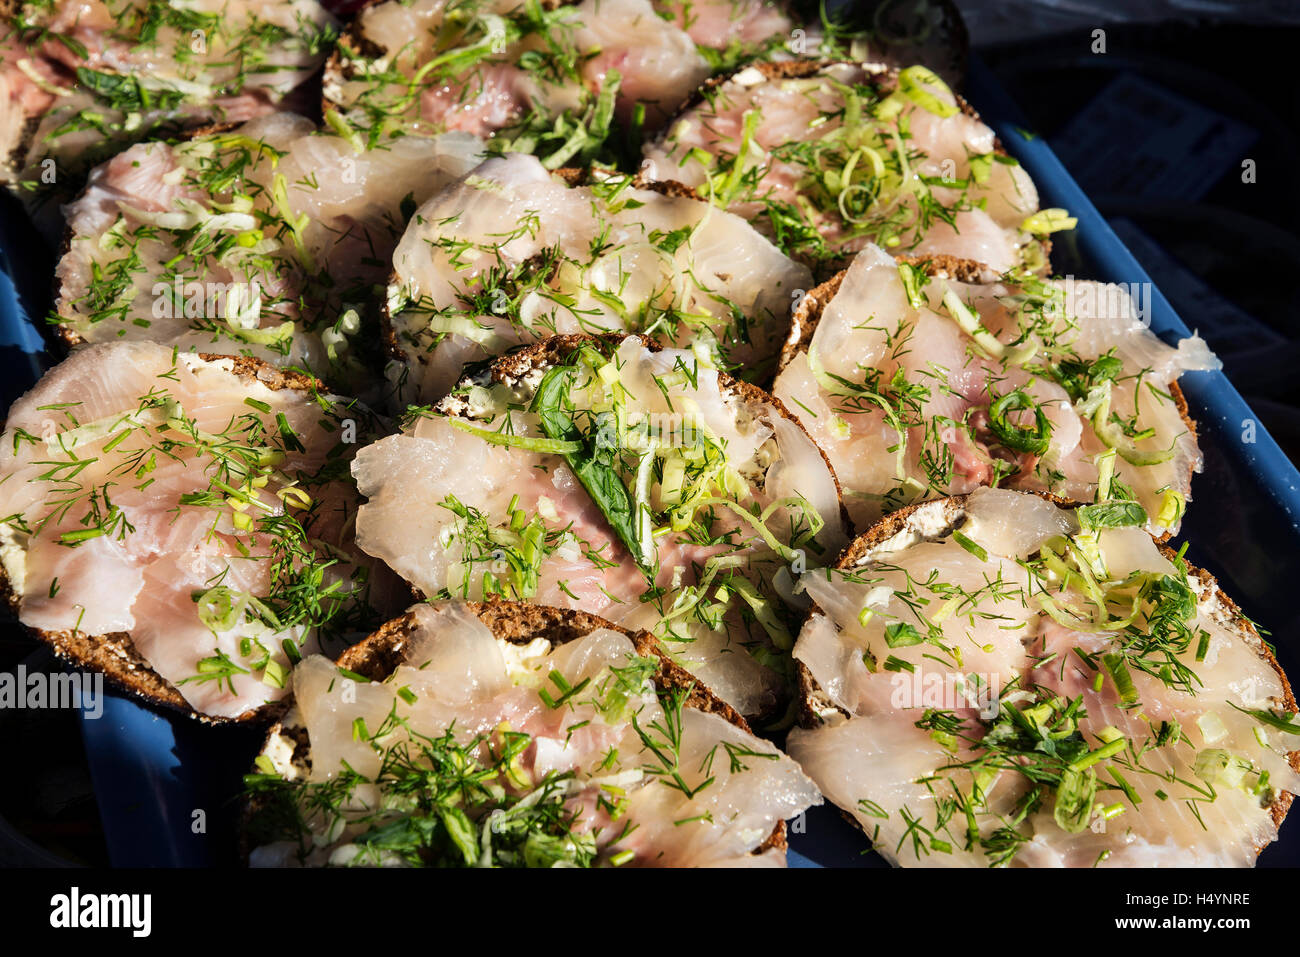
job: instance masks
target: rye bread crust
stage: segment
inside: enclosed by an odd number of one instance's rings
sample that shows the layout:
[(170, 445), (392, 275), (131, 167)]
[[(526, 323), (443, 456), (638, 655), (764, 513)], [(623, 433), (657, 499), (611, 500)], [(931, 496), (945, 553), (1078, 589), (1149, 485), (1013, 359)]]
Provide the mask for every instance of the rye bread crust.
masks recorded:
[[(838, 292), (847, 274), (846, 268), (807, 293), (793, 312), (790, 330), (778, 360), (778, 376), (798, 355), (807, 353), (823, 313)], [(985, 284), (997, 281), (997, 277), (991, 274), (983, 264), (970, 260), (947, 256), (902, 259), (921, 269), (932, 278), (942, 278), (970, 284)], [(1198, 439), (1197, 423), (1191, 416), (1185, 394), (1175, 379), (1168, 387), (1178, 413), (1193, 441)], [(1188, 486), (1198, 470), (1196, 460), (1188, 463)], [(1165, 531), (1157, 540), (1163, 543), (1171, 538), (1171, 533)], [(1066, 501), (1044, 493), (1040, 493), (1060, 502)]]
[[(95, 637), (78, 631), (50, 631), (24, 625), (25, 630), (49, 646), (60, 660), (80, 669), (101, 673), (117, 688), (147, 703), (182, 713), (204, 724), (264, 724), (279, 717), (283, 709), (281, 700), (248, 710), (233, 718), (202, 714), (193, 709), (174, 685), (158, 675), (136, 648), (129, 632), (117, 632)], [(226, 356), (204, 353), (197, 357), (204, 362), (218, 365), (231, 375), (248, 382), (257, 382), (274, 391), (289, 390), (308, 392), (325, 390), (319, 381), (299, 372), (283, 370), (255, 358)], [(4, 566), (0, 563), (0, 599), (18, 619), (19, 600)]]
[[(703, 202), (708, 202), (697, 190), (683, 183), (673, 180), (651, 180), (637, 172), (631, 176), (633, 188), (651, 191), (670, 198), (683, 198)], [(595, 167), (580, 168), (574, 167), (562, 167), (550, 172), (553, 176), (564, 182), (569, 188), (588, 186), (607, 177), (602, 170)], [(625, 174), (615, 174), (616, 179)]]
[[(659, 667), (652, 679), (660, 692), (687, 691), (683, 706), (717, 715), (745, 732), (754, 733), (744, 718), (697, 679), (672, 661), (653, 636), (644, 631), (632, 631), (583, 611), (495, 599), (488, 602), (465, 602), (496, 638), (521, 646), (542, 637), (557, 645), (572, 641), (603, 627), (630, 637), (639, 656), (657, 659)], [(382, 625), (375, 633), (343, 652), (336, 664), (374, 681), (383, 681), (406, 660), (408, 638), (419, 627), (414, 614), (408, 612)], [(266, 753), (277, 735), (293, 743), (292, 763), (309, 770), (311, 757), (309, 736), (304, 726), (292, 722), (296, 715), (291, 694), (284, 702), (284, 712), (269, 731), (261, 753)], [(773, 848), (786, 849), (787, 843), (785, 822), (780, 820), (766, 839), (753, 853), (757, 854)], [(244, 800), (243, 817), (245, 825), (261, 806), (258, 800)], [(245, 863), (252, 848), (248, 846), (246, 828), (241, 828), (241, 851)]]
[(0, 183), (17, 193), (19, 178), (25, 166), (25, 161), (43, 118), (39, 114), (24, 118), (22, 129), (14, 145), (6, 155), (0, 158)]
[[(927, 540), (937, 540), (945, 537), (964, 521), (964, 511), (969, 494), (910, 505), (891, 514), (859, 536), (846, 547), (833, 567), (840, 570), (851, 570), (866, 563), (872, 551), (907, 530), (915, 513), (922, 508), (942, 508), (948, 529), (938, 536), (926, 536)], [(1210, 573), (1187, 563), (1189, 577), (1196, 579), (1210, 601), (1211, 613), (1228, 625), (1235, 635), (1252, 648), (1277, 674), (1282, 685), (1284, 706), (1291, 711), (1297, 711), (1297, 703), (1289, 680), (1268, 644), (1263, 640), (1254, 624), (1224, 592)], [(796, 659), (795, 663), (798, 677), (798, 719), (801, 727), (812, 729), (823, 726), (832, 710), (847, 719), (850, 714), (829, 700), (805, 665)], [(1280, 827), (1290, 808), (1294, 797), (1290, 792), (1281, 791), (1269, 809), (1275, 826)], [(1048, 493), (1030, 492), (1060, 508), (1077, 509), (1078, 504)], [(1153, 536), (1163, 556), (1172, 562), (1176, 557), (1175, 551)], [(1300, 750), (1288, 752), (1288, 764), (1300, 772)], [(826, 615), (814, 601), (805, 618), (805, 627), (815, 615)], [(845, 813), (850, 823), (862, 829), (856, 819)], [(1255, 850), (1260, 854), (1266, 845), (1259, 845)]]

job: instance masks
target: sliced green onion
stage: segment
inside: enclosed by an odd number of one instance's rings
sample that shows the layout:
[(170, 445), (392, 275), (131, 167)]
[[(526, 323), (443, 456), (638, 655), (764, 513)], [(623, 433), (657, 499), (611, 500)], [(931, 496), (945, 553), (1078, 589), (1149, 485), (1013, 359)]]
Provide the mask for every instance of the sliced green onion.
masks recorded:
[(1082, 529), (1091, 530), (1125, 527), (1140, 527), (1147, 522), (1146, 510), (1138, 502), (1124, 501), (1108, 501), (1098, 504), (1083, 506), (1075, 510)]
[(451, 335), (471, 340), (481, 346), (493, 346), (498, 340), (497, 334), (492, 328), (482, 325), (470, 316), (462, 315), (447, 316), (435, 315), (429, 319), (427, 329), (437, 335)]
[(988, 562), (988, 553), (984, 548), (965, 535), (958, 531), (953, 531), (952, 536), (955, 542), (968, 552), (983, 562)]
[(1156, 517), (1156, 524), (1163, 528), (1172, 528), (1184, 515), (1186, 504), (1185, 497), (1179, 492), (1173, 489), (1167, 489), (1163, 496), (1161, 505)]
[(233, 627), (243, 610), (243, 602), (237, 602), (231, 588), (224, 586), (217, 586), (194, 596), (200, 621), (213, 632), (227, 631)]
[(920, 269), (908, 263), (899, 262), (897, 266), (898, 273), (909, 303), (913, 308), (918, 309), (923, 307), (927, 304), (927, 300), (921, 290), (929, 282), (929, 277)]
[(278, 661), (271, 659), (266, 662), (263, 675), (262, 682), (272, 687), (281, 688), (286, 687), (289, 675), (288, 669)]
[[(1088, 414), (1095, 433), (1107, 446), (1114, 449), (1125, 461), (1138, 466), (1148, 466), (1162, 463), (1174, 458), (1175, 448), (1173, 444), (1166, 450), (1140, 451), (1133, 440), (1126, 436), (1119, 425), (1110, 421), (1110, 382), (1103, 386), (1095, 389), (1079, 407), (1080, 412)], [(1092, 406), (1090, 414), (1087, 409)]]
[(1241, 712), (1249, 715), (1265, 725), (1287, 733), (1300, 735), (1300, 723), (1296, 723), (1296, 714), (1288, 714), (1283, 718), (1270, 711), (1261, 709), (1255, 710), (1242, 708), (1233, 703), (1229, 702), (1232, 707)]
[(1127, 745), (1127, 739), (1121, 738), (1090, 751), (1067, 766), (1077, 771), (1081, 771), (1088, 768), (1102, 760), (1109, 758), (1123, 751)]
[(1066, 210), (1059, 208), (1048, 208), (1040, 210), (1026, 218), (1021, 225), (1022, 230), (1037, 236), (1043, 236), (1059, 231), (1071, 230), (1077, 227), (1077, 218), (1070, 216)]
[(1252, 769), (1252, 765), (1222, 749), (1210, 748), (1198, 752), (1193, 765), (1193, 773), (1199, 778), (1211, 784), (1233, 788), (1241, 786), (1245, 774)]
[(972, 179), (978, 184), (983, 184), (987, 182), (991, 175), (994, 153), (972, 155), (969, 159), (969, 166)]
[(121, 442), (127, 432), (134, 428), (157, 426), (176, 417), (180, 410), (180, 404), (171, 398), (158, 404), (124, 414), (105, 417), (50, 436), (45, 441), (48, 448), (71, 451), (79, 447), (111, 436), (114, 447)]
[(899, 621), (886, 626), (885, 635), (887, 645), (891, 648), (912, 646), (923, 643), (925, 639), (913, 625)]
[(946, 102), (925, 88), (930, 87), (951, 95), (949, 88), (934, 72), (923, 66), (915, 65), (900, 71), (898, 79), (898, 88), (901, 93), (926, 111), (942, 118), (947, 118), (957, 114), (960, 110), (954, 103)]
[(1064, 769), (1055, 795), (1054, 820), (1060, 828), (1068, 833), (1079, 833), (1087, 829), (1090, 823), (1097, 789), (1097, 780), (1095, 772), (1077, 768), (1072, 765)]
[(351, 125), (338, 111), (332, 108), (326, 108), (323, 114), (324, 121), (339, 137), (347, 141), (355, 153), (359, 154), (365, 152), (365, 141), (356, 128)]
[(1105, 452), (1098, 454), (1094, 460), (1098, 470), (1098, 486), (1095, 501), (1099, 503), (1108, 500), (1111, 495), (1111, 488), (1115, 467), (1116, 452), (1114, 448), (1108, 448)]
[(1006, 347), (990, 332), (984, 327), (978, 315), (966, 305), (952, 288), (948, 286), (943, 297), (943, 303), (949, 314), (961, 329), (991, 358), (1000, 359), (1006, 355)]
[(1226, 738), (1230, 732), (1220, 717), (1213, 712), (1207, 712), (1197, 718), (1197, 725), (1201, 732), (1205, 744), (1214, 744)]
[(1115, 685), (1121, 702), (1127, 707), (1137, 703), (1138, 695), (1123, 654), (1111, 653), (1102, 656), (1102, 667)]
[[(989, 427), (1005, 447), (1015, 451), (1042, 456), (1050, 445), (1051, 424), (1041, 406), (1022, 390), (1017, 389), (1000, 397), (989, 407)], [(1034, 429), (1028, 429), (1013, 425), (1007, 421), (1007, 413), (1031, 409), (1035, 420)]]
[(793, 636), (777, 616), (773, 602), (759, 593), (755, 585), (747, 579), (740, 577), (733, 577), (728, 583), (728, 588), (741, 597), (751, 609), (759, 622), (772, 640), (774, 645), (783, 651), (792, 650), (794, 643)]
[(581, 442), (543, 437), (515, 435), (495, 430), (483, 429), (457, 418), (448, 418), (452, 427), (480, 438), (492, 444), (518, 448), (545, 454), (570, 454), (580, 451), (583, 447)]
[(309, 273), (315, 273), (316, 269), (314, 259), (305, 244), (303, 233), (311, 218), (306, 213), (295, 216), (289, 202), (287, 190), (288, 184), (286, 177), (281, 173), (276, 173), (273, 179), (271, 196), (278, 213), (289, 229), (299, 258)]
[(797, 496), (791, 496), (773, 501), (757, 517), (743, 505), (730, 499), (715, 497), (703, 499), (696, 503), (696, 507), (720, 506), (727, 508), (751, 526), (769, 548), (787, 561), (794, 561), (798, 556), (795, 550), (781, 542), (767, 525), (772, 515), (780, 508), (797, 508), (808, 523), (810, 532), (814, 536), (820, 532), (824, 525), (824, 520), (805, 498)]

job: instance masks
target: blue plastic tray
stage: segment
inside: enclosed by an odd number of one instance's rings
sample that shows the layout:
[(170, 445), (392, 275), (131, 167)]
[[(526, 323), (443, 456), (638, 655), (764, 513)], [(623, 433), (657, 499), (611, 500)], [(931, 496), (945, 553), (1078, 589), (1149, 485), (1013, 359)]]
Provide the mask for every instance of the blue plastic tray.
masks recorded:
[[(236, 862), (235, 822), (240, 779), (257, 747), (258, 734), (239, 729), (212, 729), (110, 693), (99, 720), (82, 719), (82, 729), (111, 860), (116, 866), (210, 866)], [(1183, 526), (1191, 560), (1216, 574), (1226, 589), (1275, 638), (1281, 663), (1290, 673), (1300, 675), (1296, 644), (1290, 639), (1300, 621), (1300, 605), (1291, 597), (1300, 571), (1300, 475), (1222, 373), (1189, 373), (1180, 380), (1200, 429), (1207, 467), (1192, 486), (1196, 499)], [(1149, 283), (1149, 278), (1043, 141), (1023, 131), (1023, 117), (986, 67), (974, 61), (966, 95), (1035, 180), (1044, 206), (1066, 207), (1080, 222), (1075, 232), (1056, 235), (1052, 262), (1057, 273), (1121, 283)], [(32, 320), (39, 322), (48, 307), (52, 261), (12, 203), (0, 210), (0, 400), (6, 405), (35, 381), (47, 361)], [(881, 866), (881, 858), (866, 852), (866, 841), (833, 808), (815, 809), (791, 829), (791, 866)], [(1152, 290), (1152, 330), (1172, 342), (1190, 332), (1159, 290)], [(1292, 823), (1260, 859), (1261, 866), (1300, 865), (1300, 826)]]

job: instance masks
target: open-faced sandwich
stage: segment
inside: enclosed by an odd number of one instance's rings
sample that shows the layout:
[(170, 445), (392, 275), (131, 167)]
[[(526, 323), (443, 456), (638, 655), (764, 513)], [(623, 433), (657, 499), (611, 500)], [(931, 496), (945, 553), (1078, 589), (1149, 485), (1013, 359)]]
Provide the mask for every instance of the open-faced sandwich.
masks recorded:
[(813, 265), (822, 275), (871, 242), (898, 256), (952, 255), (982, 262), (999, 274), (1014, 269), (1037, 273), (1048, 266), (1043, 237), (1074, 222), (1059, 210), (1039, 210), (1037, 190), (1025, 171), (1002, 149), (992, 131), (930, 71), (917, 65), (895, 72), (870, 63), (795, 61), (748, 64), (729, 76), (710, 82), (646, 149), (642, 173), (648, 179), (682, 181), (716, 204), (748, 219), (784, 251)]
[(384, 438), (358, 453), (353, 470), (366, 501), (357, 517), (358, 544), (429, 596), (483, 599), (497, 596), (585, 610), (655, 634), (674, 658), (745, 715), (770, 714), (784, 698), (791, 629), (792, 572), (829, 563), (847, 538), (835, 478), (821, 453), (781, 404), (759, 389), (729, 378), (686, 350), (653, 351), (639, 338), (557, 337), (506, 356), (464, 381), (436, 408), (417, 413), (400, 435)]
[[(0, 177), (32, 199), (66, 199), (88, 168), (110, 157), (132, 141), (217, 122), (242, 122), (272, 111), (322, 65), (336, 32), (335, 21), (316, 0), (201, 0), (179, 3), (162, 0), (9, 0), (0, 40)], [(46, 212), (57, 220), (57, 203), (48, 203)]]
[(774, 4), (760, 0), (711, 0), (687, 3), (643, 0), (582, 0), (578, 3), (531, 0), (389, 0), (363, 8), (326, 68), (325, 103), (371, 135), (401, 128), (435, 132), (463, 130), (494, 141), (493, 151), (533, 153), (551, 168), (585, 164), (598, 156), (620, 120), (630, 137), (657, 127), (718, 67), (778, 46), (789, 38), (789, 20)]
[(481, 160), (480, 143), (469, 135), (403, 136), (365, 150), (356, 138), (320, 130), (303, 117), (280, 113), (174, 144), (151, 142), (134, 145), (91, 173), (86, 191), (69, 208), (65, 253), (56, 268), (58, 295), (52, 320), (56, 334), (70, 344), (142, 339), (193, 350), (254, 356), (280, 365), (297, 365), (358, 392), (368, 385), (366, 347), (371, 365), (383, 366), (374, 345), (378, 312), (370, 307), (387, 277), (387, 263), (412, 211), (437, 190), (460, 177)]
[(991, 485), (1046, 491), (1077, 501), (1093, 500), (1103, 468), (1110, 468), (1149, 514), (1149, 529), (1160, 536), (1177, 531), (1190, 493), (1191, 475), (1201, 467), (1201, 453), (1177, 381), (1182, 372), (1220, 367), (1200, 337), (1184, 338), (1176, 348), (1163, 343), (1147, 327), (1133, 298), (1120, 286), (1073, 280), (987, 281), (978, 265), (945, 259), (907, 265), (872, 246), (861, 251), (847, 271), (809, 293), (798, 308), (774, 391), (826, 451), (843, 486), (847, 505), (860, 530), (905, 504)]
[(337, 665), (320, 656), (307, 657), (293, 670), (294, 705), (272, 730), (249, 778), (250, 799), (245, 839), (253, 866), (591, 867), (596, 866), (782, 866), (785, 861), (785, 820), (822, 801), (816, 789), (791, 759), (752, 734), (742, 718), (669, 660), (648, 634), (629, 632), (587, 613), (512, 603), (441, 603), (417, 605), (344, 654)]
[(809, 573), (801, 583), (815, 603), (793, 652), (802, 670), (804, 727), (790, 732), (787, 748), (826, 796), (858, 822), (880, 854), (903, 866), (1243, 866), (1273, 840), (1299, 786), (1295, 699), (1269, 647), (1212, 579), (1144, 532), (1142, 509), (1103, 490), (1096, 504), (1066, 508), (1029, 493), (989, 488), (900, 510), (853, 542), (834, 569)]
[(101, 671), (128, 691), (208, 720), (249, 720), (266, 715), (265, 705), (284, 696), (293, 663), (322, 648), (337, 650), (366, 634), (393, 609), (382, 604), (383, 587), (353, 543), (356, 496), (348, 471), (353, 452), (368, 430), (365, 410), (321, 391), (318, 382), (250, 359), (183, 353), (150, 342), (86, 346), (56, 367), (11, 408), (0, 448), (0, 551), (5, 593), (19, 619), (69, 662)]
[(611, 173), (550, 172), (534, 157), (517, 154), (487, 160), (462, 180), (436, 194), (416, 212), (396, 250), (388, 309), (400, 394), (422, 404), (439, 400), (455, 382), (463, 365), (551, 335), (621, 331), (643, 333), (664, 344), (687, 347), (697, 344), (722, 367), (749, 381), (771, 377), (793, 306), (812, 283), (809, 270), (787, 258), (740, 217), (715, 209), (686, 190), (667, 185), (640, 187), (628, 176)]

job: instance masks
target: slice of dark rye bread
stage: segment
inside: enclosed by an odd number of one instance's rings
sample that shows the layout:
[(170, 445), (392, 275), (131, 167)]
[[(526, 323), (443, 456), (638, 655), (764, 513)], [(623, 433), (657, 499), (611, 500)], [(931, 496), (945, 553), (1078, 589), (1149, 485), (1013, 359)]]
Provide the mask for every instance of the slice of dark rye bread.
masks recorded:
[[(962, 495), (910, 505), (888, 516), (859, 536), (842, 553), (834, 568), (849, 571), (866, 565), (874, 551), (896, 536), (912, 531), (925, 540), (936, 540), (947, 536), (965, 522), (964, 507), (970, 495)], [(1270, 647), (1262, 638), (1253, 623), (1223, 591), (1210, 573), (1187, 563), (1188, 575), (1199, 583), (1200, 597), (1208, 596), (1209, 613), (1258, 653), (1278, 675), (1283, 687), (1283, 704), (1288, 711), (1297, 711), (1297, 703), (1288, 678)], [(845, 718), (851, 716), (828, 698), (804, 664), (796, 659), (798, 706), (798, 721), (803, 728), (813, 729), (823, 726), (834, 715)], [(1274, 824), (1280, 827), (1288, 812), (1294, 796), (1282, 790), (1270, 808)], [(926, 523), (926, 529), (943, 528), (939, 533), (918, 530), (922, 510), (942, 514), (942, 522)], [(1079, 505), (1046, 492), (1022, 493), (1033, 494), (1062, 508), (1075, 508)], [(1300, 750), (1288, 752), (1288, 763), (1300, 771)], [(1172, 562), (1176, 557), (1175, 551), (1157, 540), (1157, 545), (1163, 555)], [(805, 619), (805, 625), (816, 615), (826, 615), (814, 602)], [(861, 829), (860, 823), (845, 811), (845, 818)], [(1256, 848), (1257, 855), (1265, 845)]]
[[(64, 356), (74, 347), (85, 344), (87, 340), (73, 329), (68, 322), (53, 322), (48, 320), (39, 323), (39, 329), (54, 355)], [(174, 137), (141, 141), (174, 144), (230, 132), (243, 124), (233, 122), (207, 123), (184, 132)], [(51, 300), (54, 304), (53, 313), (70, 320), (71, 316), (61, 310), (64, 301), (60, 280), (56, 274), (51, 277)], [(65, 221), (56, 264), (72, 253), (75, 236), (70, 222)], [(77, 202), (84, 198), (90, 188), (89, 183), (83, 183), (72, 202)], [(123, 142), (119, 153), (139, 144), (135, 142)], [(87, 177), (93, 169), (112, 161), (112, 156), (87, 172)]]
[[(383, 345), (388, 356), (399, 361), (422, 361), (423, 351), (412, 356), (402, 348), (393, 325), (389, 296), (384, 296), (380, 308)], [(663, 181), (649, 180), (637, 175), (632, 177), (632, 183), (635, 188), (651, 191), (667, 197), (692, 199), (701, 202), (707, 202), (695, 189), (679, 182), (669, 180)], [(570, 188), (586, 186), (599, 176), (605, 175), (603, 171), (591, 168), (562, 167), (549, 172)], [(395, 269), (389, 275), (389, 285), (400, 285)], [(625, 335), (636, 335), (630, 331)], [(620, 177), (626, 174), (613, 174)]]
[[(196, 711), (189, 705), (176, 687), (156, 673), (135, 647), (129, 632), (117, 632), (94, 637), (77, 630), (53, 632), (24, 625), (27, 631), (50, 646), (60, 659), (78, 668), (101, 673), (116, 687), (151, 704), (182, 712), (204, 724), (255, 724), (269, 721), (280, 715), (282, 702), (274, 702), (244, 712), (233, 718), (206, 715)], [(200, 354), (199, 358), (206, 362), (222, 365), (233, 375), (243, 380), (259, 382), (274, 391), (288, 389), (306, 392), (325, 392), (322, 383), (302, 373), (279, 369), (255, 358)], [(4, 567), (0, 563), (0, 598), (17, 618), (19, 599)]]
[[(393, 53), (369, 38), (365, 33), (362, 15), (366, 10), (390, 2), (399, 3), (403, 0), (364, 0), (351, 8), (350, 21), (340, 35), (335, 48), (325, 62), (322, 75), (321, 106), (323, 112), (348, 110), (350, 106), (343, 103), (337, 98), (345, 81), (355, 78), (356, 72), (347, 61), (360, 59), (374, 61), (388, 57)], [(541, 9), (549, 12), (566, 5), (576, 5), (581, 0), (540, 0)]]
[[(494, 360), (481, 372), (464, 376), (458, 383), (453, 392), (434, 405), (436, 410), (448, 415), (466, 415), (468, 410), (465, 400), (457, 393), (485, 380), (516, 388), (531, 376), (540, 379), (540, 374), (553, 366), (562, 364), (585, 345), (601, 345), (611, 351), (627, 338), (634, 338), (652, 352), (661, 351), (661, 346), (646, 336), (633, 333), (608, 333), (601, 335), (579, 334), (556, 336), (514, 348)], [(780, 399), (764, 389), (719, 371), (718, 378), (720, 391), (738, 398), (753, 416), (760, 411), (771, 411), (796, 425), (812, 441), (805, 428)], [(843, 492), (833, 466), (822, 448), (813, 442), (832, 477), (840, 504), (840, 515), (844, 530), (853, 529), (843, 499)]]
[[(809, 291), (799, 303), (792, 315), (790, 332), (782, 349), (778, 362), (778, 374), (799, 355), (807, 352), (822, 315), (839, 290), (847, 273), (847, 268)], [(948, 256), (926, 257), (914, 257), (903, 260), (921, 269), (932, 278), (942, 278), (970, 284), (996, 283), (999, 279), (982, 264), (975, 261)], [(1197, 424), (1191, 416), (1185, 395), (1175, 379), (1168, 387), (1179, 415), (1194, 440), (1198, 437)], [(1196, 462), (1188, 462), (1188, 484), (1196, 472)], [(1158, 541), (1167, 541), (1171, 536), (1166, 532)]]
[[(715, 95), (724, 86), (745, 71), (756, 70), (769, 82), (787, 79), (803, 79), (812, 77), (832, 66), (847, 65), (862, 68), (868, 75), (869, 80), (883, 92), (892, 93), (898, 88), (899, 68), (889, 66), (881, 62), (827, 59), (791, 59), (793, 60), (753, 62), (742, 65), (727, 73), (716, 76), (707, 81), (685, 101), (665, 124), (653, 143), (662, 146), (670, 135), (676, 122), (686, 111), (696, 108)], [(975, 119), (980, 119), (979, 112), (954, 89), (953, 94), (960, 111)], [(846, 253), (819, 265), (823, 270), (846, 264), (853, 254)], [(1044, 272), (1050, 272), (1051, 240), (1045, 236), (1039, 239), (1045, 259), (1050, 263)], [(994, 135), (994, 153), (1003, 157), (1010, 156), (1001, 140)], [(932, 259), (945, 259), (955, 263), (965, 261), (946, 256), (939, 256)], [(912, 257), (904, 255), (894, 257), (903, 261), (912, 261)]]
[[(685, 691), (684, 706), (720, 716), (743, 731), (754, 733), (744, 718), (688, 672), (673, 662), (653, 636), (644, 631), (634, 632), (584, 611), (496, 599), (489, 602), (465, 602), (497, 639), (521, 646), (541, 637), (558, 646), (603, 628), (629, 636), (639, 656), (656, 659), (659, 667), (652, 679), (660, 692)], [(384, 681), (399, 665), (406, 663), (407, 640), (419, 624), (414, 614), (409, 612), (382, 625), (376, 632), (344, 652), (336, 664), (373, 681)], [(286, 699), (284, 713), (271, 728), (259, 755), (269, 755), (273, 747), (281, 754), (288, 753), (290, 763), (303, 774), (311, 769), (311, 749), (309, 735), (290, 697)], [(247, 825), (264, 802), (255, 796), (244, 801), (241, 852), (246, 863), (251, 848), (248, 843)], [(766, 839), (753, 853), (786, 846), (786, 823), (780, 820)]]

